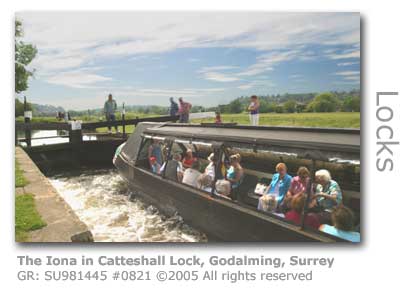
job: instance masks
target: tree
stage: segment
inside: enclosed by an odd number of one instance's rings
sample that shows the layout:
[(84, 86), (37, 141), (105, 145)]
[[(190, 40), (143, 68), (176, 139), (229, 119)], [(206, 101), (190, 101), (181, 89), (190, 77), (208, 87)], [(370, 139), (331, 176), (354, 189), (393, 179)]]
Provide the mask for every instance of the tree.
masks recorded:
[(296, 105), (297, 105), (295, 101), (293, 100), (289, 100), (285, 102), (283, 106), (285, 111), (289, 113), (294, 113), (296, 110)]
[(27, 44), (20, 40), (23, 35), (22, 23), (18, 19), (15, 22), (15, 92), (18, 93), (25, 91), (28, 87), (28, 78), (33, 75), (34, 72), (27, 69), (27, 65), (34, 59), (37, 53), (36, 47), (31, 44)]
[(296, 106), (296, 112), (299, 113), (303, 112), (305, 111), (307, 107), (306, 104), (298, 103)]
[(335, 112), (337, 109), (339, 104), (339, 100), (331, 93), (324, 93), (317, 95), (308, 105), (307, 110), (311, 112)]
[(277, 105), (275, 108), (275, 112), (278, 113), (283, 113), (284, 111), (284, 109), (282, 105)]
[(267, 100), (262, 99), (261, 101), (260, 99), (260, 103), (259, 112), (262, 113), (268, 113), (273, 112), (273, 104), (266, 101)]
[(278, 105), (277, 102), (272, 102), (271, 105), (272, 112), (277, 112), (276, 109)]
[(352, 96), (354, 97), (349, 96), (344, 99), (342, 107), (342, 110), (348, 112), (360, 112), (360, 97), (358, 96)]
[(241, 113), (242, 111), (242, 106), (241, 102), (237, 99), (233, 100), (233, 101), (229, 103), (229, 113)]

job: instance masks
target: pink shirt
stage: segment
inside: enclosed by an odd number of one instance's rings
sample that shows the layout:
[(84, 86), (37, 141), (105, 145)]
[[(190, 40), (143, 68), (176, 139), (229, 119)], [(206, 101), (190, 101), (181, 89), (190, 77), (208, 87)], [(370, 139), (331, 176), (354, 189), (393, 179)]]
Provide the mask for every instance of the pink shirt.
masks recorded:
[(307, 188), (306, 184), (308, 184), (308, 180), (310, 179), (307, 179), (307, 183), (303, 183), (300, 177), (298, 176), (294, 176), (296, 177), (293, 177), (289, 188), (289, 192), (293, 195), (297, 194), (301, 192), (306, 192)]

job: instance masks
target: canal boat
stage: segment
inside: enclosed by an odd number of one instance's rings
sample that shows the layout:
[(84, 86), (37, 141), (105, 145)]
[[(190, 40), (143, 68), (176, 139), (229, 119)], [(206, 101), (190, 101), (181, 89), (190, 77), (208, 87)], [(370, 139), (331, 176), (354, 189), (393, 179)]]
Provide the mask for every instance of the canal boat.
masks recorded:
[[(161, 123), (140, 122), (126, 142), (117, 149), (113, 161), (120, 174), (127, 182), (134, 194), (147, 204), (152, 205), (168, 216), (179, 214), (187, 224), (205, 233), (211, 241), (257, 242), (343, 242), (344, 240), (305, 226), (303, 222), (299, 225), (286, 221), (282, 215), (257, 210), (257, 203), (260, 196), (254, 193), (257, 183), (264, 182), (268, 184), (276, 163), (283, 162), (287, 165), (289, 174), (294, 175), (299, 166), (307, 166), (313, 175), (314, 170), (323, 168), (328, 169), (342, 188), (344, 201), (358, 216), (360, 208), (360, 129), (340, 129), (322, 128), (255, 126), (234, 125)], [(174, 153), (182, 153), (191, 148), (195, 157), (205, 166), (208, 162), (207, 157), (212, 153), (215, 158), (215, 178), (211, 190), (207, 191), (184, 184), (167, 175), (166, 169)], [(215, 181), (222, 176), (224, 163), (232, 153), (239, 153), (242, 159), (241, 164), (244, 169), (243, 180), (235, 192), (233, 199), (218, 194), (215, 189)], [(149, 162), (149, 147), (154, 140), (162, 147), (165, 172), (152, 173)]]

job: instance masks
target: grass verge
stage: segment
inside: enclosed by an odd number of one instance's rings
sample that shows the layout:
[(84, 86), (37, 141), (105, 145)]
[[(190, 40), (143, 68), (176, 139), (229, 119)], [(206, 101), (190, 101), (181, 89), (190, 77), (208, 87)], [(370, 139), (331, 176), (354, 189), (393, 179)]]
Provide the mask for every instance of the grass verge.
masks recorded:
[(28, 232), (39, 229), (47, 225), (42, 219), (35, 206), (35, 201), (33, 195), (29, 194), (22, 194), (15, 197), (15, 241), (19, 242), (23, 242), (28, 240)]
[[(266, 113), (260, 114), (259, 125), (280, 126), (302, 126), (306, 127), (347, 128), (360, 128), (360, 113), (354, 112), (334, 112), (330, 113), (281, 113), (283, 114), (275, 113)], [(241, 113), (239, 114), (222, 114), (222, 121), (226, 123), (229, 122), (235, 122), (239, 124), (248, 125), (249, 123), (249, 118), (247, 113)], [(199, 119), (191, 121), (196, 123), (207, 122), (213, 122), (215, 119)]]
[(18, 163), (16, 159), (15, 164), (15, 187), (23, 187), (27, 185), (28, 184), (28, 180), (23, 176), (23, 172), (20, 168), (19, 164)]

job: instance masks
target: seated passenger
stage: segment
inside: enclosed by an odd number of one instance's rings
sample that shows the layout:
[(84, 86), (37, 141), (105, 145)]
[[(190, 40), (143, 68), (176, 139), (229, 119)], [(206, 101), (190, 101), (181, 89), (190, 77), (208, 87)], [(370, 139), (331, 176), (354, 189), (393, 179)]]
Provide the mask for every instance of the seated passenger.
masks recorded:
[(212, 181), (215, 177), (215, 173), (216, 159), (214, 155), (214, 153), (211, 153), (208, 158), (208, 162), (209, 160), (210, 162), (205, 169), (205, 174), (210, 176), (212, 179)]
[(161, 166), (163, 162), (162, 155), (162, 149), (159, 140), (155, 139), (153, 139), (151, 144), (148, 149), (148, 158), (155, 157), (158, 164)]
[(259, 210), (263, 210), (264, 205), (263, 202), (268, 201), (268, 197), (274, 197), (277, 208), (280, 206), (284, 198), (287, 193), (290, 186), (292, 177), (287, 174), (287, 168), (284, 163), (280, 163), (276, 165), (276, 173), (272, 177), (271, 182), (269, 186), (266, 190), (263, 196), (259, 198), (259, 202), (258, 207)]
[(230, 164), (231, 164), (226, 174), (226, 178), (231, 184), (232, 191), (237, 188), (240, 184), (242, 180), (243, 174), (244, 174), (243, 169), (240, 164), (241, 158), (240, 154), (235, 154), (230, 156)]
[(259, 198), (258, 206), (258, 210), (261, 210), (267, 212), (273, 213), (276, 211), (277, 207), (277, 197), (275, 196), (271, 196), (267, 194), (265, 194)]
[(312, 198), (310, 205), (310, 210), (317, 213), (320, 219), (320, 222), (324, 224), (331, 224), (331, 212), (338, 206), (342, 203), (342, 193), (340, 188), (337, 182), (331, 179), (331, 176), (328, 170), (322, 169), (315, 172), (315, 179), (317, 183), (315, 195)]
[(297, 176), (293, 177), (288, 191), (286, 195), (282, 204), (281, 209), (284, 213), (290, 210), (292, 200), (296, 197), (300, 196), (307, 192), (307, 187), (309, 183), (310, 179), (310, 174), (309, 170), (305, 167), (299, 167), (298, 171), (297, 172)]
[(220, 179), (216, 181), (215, 188), (215, 194), (221, 196), (228, 198), (226, 199), (231, 199), (229, 196), (231, 192), (231, 184), (228, 180), (224, 179)]
[(354, 216), (352, 211), (348, 208), (344, 206), (339, 206), (333, 210), (331, 216), (334, 226), (326, 225), (328, 224), (321, 225), (320, 230), (324, 232), (338, 237), (352, 242), (360, 242), (360, 233), (354, 231)]
[(197, 187), (205, 191), (210, 192), (212, 191), (212, 186), (213, 180), (211, 176), (206, 174), (201, 174), (198, 178), (198, 185)]
[(161, 165), (157, 162), (157, 160), (155, 156), (151, 156), (149, 159), (150, 164), (152, 172), (156, 174), (160, 174)]
[(187, 149), (186, 152), (186, 154), (182, 161), (183, 166), (185, 169), (193, 167), (192, 166), (193, 162), (197, 161), (196, 160), (196, 158), (194, 158), (193, 153), (191, 149)]
[(161, 173), (165, 172), (165, 177), (172, 180), (179, 182), (181, 182), (183, 177), (183, 167), (181, 161), (181, 156), (179, 153), (175, 153), (172, 157), (172, 159), (165, 162), (161, 168)]
[[(286, 213), (285, 214), (285, 219), (289, 220), (299, 225), (301, 224), (302, 214), (307, 196), (305, 194), (301, 194), (292, 198), (291, 205), (291, 210)], [(305, 216), (305, 225), (312, 228), (317, 229), (320, 227), (320, 223), (318, 218), (315, 214), (311, 213), (310, 213)]]
[(199, 170), (200, 166), (199, 162), (198, 161), (194, 161), (192, 164), (192, 167), (185, 170), (183, 176), (182, 183), (195, 187), (197, 187), (198, 178), (201, 174)]

